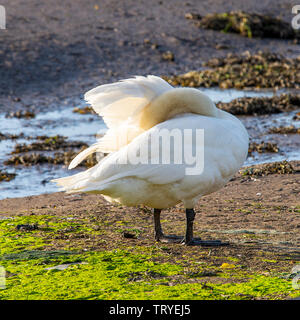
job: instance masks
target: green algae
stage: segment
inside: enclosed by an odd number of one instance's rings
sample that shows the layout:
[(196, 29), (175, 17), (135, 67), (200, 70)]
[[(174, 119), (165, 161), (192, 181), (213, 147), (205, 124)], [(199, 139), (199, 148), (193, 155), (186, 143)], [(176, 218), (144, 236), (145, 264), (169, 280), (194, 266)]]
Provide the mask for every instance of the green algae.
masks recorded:
[[(216, 257), (217, 262), (204, 260), (207, 252), (201, 248), (195, 257), (188, 254), (179, 256), (172, 253), (172, 248), (162, 245), (143, 246), (139, 245), (123, 249), (109, 250), (100, 247), (95, 251), (81, 249), (79, 244), (70, 250), (69, 243), (65, 242), (59, 249), (53, 248), (52, 244), (54, 238), (61, 233), (74, 234), (82, 233), (95, 234), (103, 231), (95, 231), (88, 218), (59, 217), (52, 215), (29, 215), (0, 220), (0, 265), (6, 269), (6, 288), (0, 290), (0, 299), (8, 300), (19, 299), (114, 299), (157, 299), (278, 299), (299, 296), (300, 292), (292, 288), (292, 280), (271, 272), (269, 276), (255, 273), (241, 265), (239, 259), (232, 257)], [(21, 231), (16, 228), (19, 224), (37, 224), (38, 228), (30, 231)], [(55, 266), (64, 265), (62, 271)]]
[[(43, 258), (21, 261), (1, 261), (9, 275), (6, 282), (6, 289), (0, 291), (0, 299), (225, 299), (276, 298), (282, 295), (296, 296), (296, 290), (291, 289), (291, 281), (277, 277), (251, 276), (246, 281), (231, 283), (214, 283), (204, 282), (183, 283), (177, 282), (172, 277), (182, 275), (182, 266), (168, 263), (160, 263), (152, 261), (151, 256), (139, 254), (134, 254), (124, 250), (116, 250), (100, 252), (88, 253), (68, 256), (64, 255), (53, 257), (49, 256), (46, 262)], [(63, 270), (46, 270), (47, 267), (52, 267), (60, 263), (70, 263), (75, 262), (85, 262), (85, 264), (73, 264)]]
[[(101, 252), (68, 256), (70, 257), (61, 256), (58, 262), (57, 256), (52, 262), (51, 256), (46, 262), (41, 259), (27, 261), (21, 264), (20, 261), (9, 264), (7, 260), (1, 262), (11, 276), (6, 281), (7, 289), (0, 291), (0, 298), (5, 299), (89, 299), (95, 298), (100, 299), (117, 299), (122, 298), (126, 299), (137, 298), (141, 298), (148, 284), (148, 282), (153, 285), (158, 281), (156, 278), (172, 276), (180, 271), (180, 267), (175, 265), (163, 264), (154, 263), (147, 255), (135, 255), (124, 251), (117, 250), (110, 252)], [(75, 261), (81, 261), (87, 263), (72, 265), (63, 271), (51, 270), (50, 271), (45, 269), (60, 263), (71, 263)], [(135, 274), (141, 275), (145, 279), (142, 283), (128, 280)]]
[(73, 252), (62, 250), (43, 251), (41, 250), (26, 250), (16, 253), (5, 254), (1, 256), (0, 257), (0, 261), (9, 260), (17, 261), (18, 260), (26, 261), (29, 260), (40, 259), (44, 258), (48, 260), (49, 259), (57, 258), (63, 256), (69, 256), (70, 254), (74, 254)]
[[(11, 219), (0, 220), (0, 257), (6, 254), (18, 253), (27, 250), (42, 249), (47, 247), (51, 241), (52, 238), (62, 233), (67, 233), (71, 231), (76, 234), (86, 232), (91, 233), (95, 232), (92, 228), (83, 223), (85, 221), (80, 221), (66, 220), (69, 218), (63, 218), (47, 215), (31, 215), (29, 216), (18, 216)], [(18, 230), (17, 226), (22, 225), (27, 225), (30, 224), (37, 224), (37, 229), (30, 231), (22, 231)]]

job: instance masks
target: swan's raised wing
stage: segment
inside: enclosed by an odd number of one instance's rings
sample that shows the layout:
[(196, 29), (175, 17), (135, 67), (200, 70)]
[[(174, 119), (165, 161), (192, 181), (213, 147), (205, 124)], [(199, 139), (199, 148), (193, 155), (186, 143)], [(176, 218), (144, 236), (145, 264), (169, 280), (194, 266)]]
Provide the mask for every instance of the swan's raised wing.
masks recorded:
[(124, 80), (111, 84), (101, 85), (87, 92), (84, 97), (85, 99), (102, 118), (108, 127), (108, 131), (98, 142), (82, 152), (70, 163), (69, 170), (75, 167), (89, 155), (95, 152), (99, 152), (110, 153), (118, 150), (123, 146), (127, 144), (144, 131), (138, 125), (141, 113), (146, 106), (154, 99), (166, 91), (173, 89), (173, 87), (159, 77), (151, 75), (146, 76), (148, 77), (138, 76), (134, 78)]
[(111, 84), (101, 85), (87, 92), (84, 97), (85, 99), (102, 118), (109, 128), (114, 128), (118, 127), (129, 120), (137, 116), (145, 106), (149, 104), (152, 100), (167, 91), (173, 88), (171, 85), (159, 77), (151, 75), (146, 76), (148, 77), (138, 76), (134, 78), (124, 80)]

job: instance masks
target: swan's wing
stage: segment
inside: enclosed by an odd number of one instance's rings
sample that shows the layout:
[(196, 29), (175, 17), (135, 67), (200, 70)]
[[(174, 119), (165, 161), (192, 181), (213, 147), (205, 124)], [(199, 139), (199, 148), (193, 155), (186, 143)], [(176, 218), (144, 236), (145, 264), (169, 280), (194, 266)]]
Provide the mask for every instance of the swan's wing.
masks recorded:
[[(129, 144), (123, 147), (115, 153), (112, 153), (91, 169), (73, 176), (56, 180), (59, 185), (64, 187), (66, 191), (88, 191), (105, 189), (106, 185), (114, 181), (124, 178), (132, 177), (144, 180), (154, 184), (164, 184), (173, 183), (184, 178), (186, 174), (186, 167), (185, 163), (176, 163), (162, 164), (161, 157), (162, 151), (160, 142), (157, 149), (152, 148), (151, 140), (155, 133), (159, 133), (161, 129), (173, 130), (174, 128), (179, 130), (189, 126), (189, 121), (180, 118), (167, 121), (159, 124), (138, 136)], [(142, 153), (145, 151), (140, 148), (147, 145), (148, 152)], [(139, 158), (134, 158), (135, 154), (139, 154)], [(149, 140), (151, 150), (149, 150)], [(175, 144), (170, 144), (171, 148)]]
[(124, 80), (111, 84), (101, 85), (87, 92), (84, 97), (85, 99), (102, 118), (109, 128), (114, 128), (118, 127), (125, 122), (139, 114), (143, 108), (151, 102), (155, 98), (167, 91), (173, 88), (171, 85), (159, 77), (151, 75), (146, 76), (148, 77), (138, 76), (134, 78)]
[[(160, 150), (153, 151), (146, 153), (140, 157), (138, 161), (133, 156), (141, 151), (141, 146), (148, 146), (151, 135), (155, 130), (158, 130), (159, 125), (158, 125), (143, 133), (134, 139), (130, 144), (126, 145), (116, 152), (110, 154), (104, 158), (95, 166), (85, 171), (69, 177), (57, 179), (54, 182), (63, 187), (65, 191), (73, 192), (76, 191), (84, 191), (99, 190), (103, 188), (109, 183), (123, 178), (130, 177), (146, 180), (154, 184), (165, 184), (174, 182), (183, 178), (185, 174), (185, 164), (161, 164), (160, 157)], [(96, 147), (96, 145), (90, 147), (91, 149)], [(88, 151), (84, 150), (83, 152), (91, 153)]]
[(89, 91), (85, 94), (84, 98), (103, 119), (109, 129), (106, 133), (98, 142), (75, 157), (69, 166), (69, 169), (74, 168), (90, 154), (96, 152), (110, 153), (118, 150), (143, 132), (138, 125), (139, 117), (143, 109), (154, 99), (163, 93), (174, 88), (158, 76), (149, 75), (146, 77), (140, 76), (130, 79), (123, 80), (112, 84), (101, 85)]
[[(129, 164), (120, 164), (117, 159), (113, 157), (109, 161), (105, 161), (106, 159), (97, 165), (83, 172), (67, 177), (51, 180), (57, 183), (58, 186), (62, 187), (61, 191), (74, 192), (84, 192), (105, 190), (108, 184), (115, 181), (121, 180), (124, 178), (132, 177), (146, 181), (150, 183), (160, 185), (178, 182), (185, 177), (185, 167), (182, 165), (172, 164), (166, 165), (160, 164), (154, 165), (141, 164), (137, 165)], [(109, 156), (113, 156), (117, 153), (114, 153)]]

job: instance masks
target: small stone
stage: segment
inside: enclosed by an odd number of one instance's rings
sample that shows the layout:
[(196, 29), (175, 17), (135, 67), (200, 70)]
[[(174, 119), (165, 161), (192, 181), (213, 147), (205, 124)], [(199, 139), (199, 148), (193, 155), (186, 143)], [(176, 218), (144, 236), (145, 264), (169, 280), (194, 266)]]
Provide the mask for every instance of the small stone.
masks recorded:
[(174, 61), (175, 57), (174, 59), (174, 54), (170, 51), (165, 51), (167, 52), (163, 52), (162, 55), (162, 59), (166, 61)]
[(124, 238), (135, 239), (137, 238), (135, 234), (128, 232), (124, 231), (122, 234)]
[(63, 264), (51, 267), (50, 267), (44, 269), (49, 271), (52, 270), (57, 270), (62, 271), (66, 269), (71, 266), (81, 264), (88, 264), (85, 262), (75, 262), (73, 263)]
[(21, 231), (30, 231), (37, 230), (38, 228), (38, 224), (21, 224), (16, 226), (16, 230)]

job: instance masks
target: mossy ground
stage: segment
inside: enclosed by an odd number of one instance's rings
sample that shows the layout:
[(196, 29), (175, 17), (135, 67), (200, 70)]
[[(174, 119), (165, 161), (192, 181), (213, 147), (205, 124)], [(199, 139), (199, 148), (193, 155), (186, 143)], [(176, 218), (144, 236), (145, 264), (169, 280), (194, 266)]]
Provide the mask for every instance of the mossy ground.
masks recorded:
[[(103, 212), (102, 216), (87, 212), (83, 215), (68, 215), (55, 214), (57, 209), (55, 205), (49, 214), (35, 213), (13, 216), (2, 215), (0, 222), (0, 265), (6, 269), (6, 288), (0, 290), (0, 299), (149, 299), (279, 299), (300, 296), (300, 291), (292, 288), (292, 282), (287, 276), (295, 261), (288, 259), (278, 260), (278, 256), (262, 250), (254, 254), (248, 247), (250, 265), (245, 264), (245, 249), (233, 245), (226, 249), (218, 249), (198, 247), (184, 247), (180, 245), (156, 243), (144, 236), (151, 227), (147, 222), (144, 228), (137, 228), (141, 220), (149, 221), (151, 213), (145, 208), (138, 208), (142, 216), (129, 218), (125, 215), (123, 221), (118, 214), (124, 208), (110, 206), (116, 212), (109, 217)], [(124, 239), (121, 234), (124, 230), (135, 234), (138, 239)], [(36, 229), (27, 231), (16, 227), (20, 225), (38, 225)], [(70, 266), (61, 270), (57, 266), (62, 264)], [(248, 234), (241, 232), (243, 236)]]

